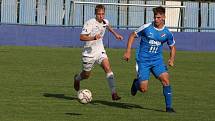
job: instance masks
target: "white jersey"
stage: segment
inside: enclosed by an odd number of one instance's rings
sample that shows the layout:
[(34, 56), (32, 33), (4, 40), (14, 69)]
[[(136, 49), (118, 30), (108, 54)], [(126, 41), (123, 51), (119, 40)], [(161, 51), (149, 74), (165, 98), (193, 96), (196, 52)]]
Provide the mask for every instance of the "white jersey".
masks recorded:
[(103, 52), (105, 53), (105, 51), (103, 43), (103, 37), (105, 33), (106, 28), (109, 24), (108, 20), (104, 19), (104, 22), (100, 23), (94, 18), (89, 20), (84, 24), (84, 26), (82, 30), (81, 34), (89, 34), (89, 36), (93, 37), (97, 34), (100, 34), (101, 38), (97, 40), (87, 41), (85, 42), (84, 47), (82, 54), (84, 56), (92, 57)]

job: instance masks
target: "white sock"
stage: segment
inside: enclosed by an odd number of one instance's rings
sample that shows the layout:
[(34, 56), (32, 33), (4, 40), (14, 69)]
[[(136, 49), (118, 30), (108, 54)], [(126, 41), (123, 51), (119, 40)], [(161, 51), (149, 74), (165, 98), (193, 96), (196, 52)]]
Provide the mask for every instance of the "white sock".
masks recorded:
[(108, 82), (110, 90), (111, 90), (111, 93), (115, 93), (116, 92), (115, 87), (115, 80), (113, 72), (110, 72), (106, 74), (106, 78)]

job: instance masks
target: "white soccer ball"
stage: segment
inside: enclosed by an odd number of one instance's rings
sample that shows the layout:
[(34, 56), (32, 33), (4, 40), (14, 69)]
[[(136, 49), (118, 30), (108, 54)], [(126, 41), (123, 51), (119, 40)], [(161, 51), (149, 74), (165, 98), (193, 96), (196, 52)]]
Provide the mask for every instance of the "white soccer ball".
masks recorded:
[(83, 103), (84, 104), (88, 103), (92, 101), (92, 94), (90, 90), (86, 89), (82, 89), (78, 91), (77, 95), (79, 102)]

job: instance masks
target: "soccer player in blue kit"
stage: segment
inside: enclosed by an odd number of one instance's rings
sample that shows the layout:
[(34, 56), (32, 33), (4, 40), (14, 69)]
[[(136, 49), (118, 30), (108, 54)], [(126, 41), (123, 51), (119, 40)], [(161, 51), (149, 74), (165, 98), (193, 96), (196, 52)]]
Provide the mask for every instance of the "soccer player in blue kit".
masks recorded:
[(128, 61), (130, 59), (131, 55), (131, 47), (136, 37), (141, 37), (140, 45), (139, 46), (137, 50), (138, 51), (136, 55), (136, 60), (138, 67), (138, 75), (137, 79), (134, 80), (131, 89), (131, 95), (135, 96), (138, 90), (142, 92), (146, 92), (148, 87), (148, 81), (150, 77), (150, 72), (158, 79), (160, 80), (163, 86), (163, 94), (165, 98), (166, 110), (166, 112), (175, 112), (175, 111), (172, 107), (172, 93), (170, 84), (169, 75), (167, 71), (167, 68), (163, 61), (162, 51), (162, 47), (164, 43), (167, 43), (170, 49), (170, 56), (168, 60), (168, 65), (170, 66), (174, 66), (174, 62), (176, 51), (174, 38), (172, 34), (165, 25), (165, 8), (160, 6), (159, 7), (153, 8), (154, 17), (154, 21), (150, 22), (152, 23), (145, 24), (140, 27), (135, 31), (130, 34), (127, 45), (127, 48), (124, 54), (124, 60)]

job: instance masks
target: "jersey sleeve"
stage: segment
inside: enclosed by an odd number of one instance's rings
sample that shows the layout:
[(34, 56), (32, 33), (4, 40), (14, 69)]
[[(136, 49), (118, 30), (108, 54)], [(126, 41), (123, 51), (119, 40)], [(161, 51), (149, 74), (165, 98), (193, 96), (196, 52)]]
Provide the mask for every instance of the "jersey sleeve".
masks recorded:
[(149, 24), (145, 24), (140, 27), (136, 30), (133, 32), (135, 32), (137, 37), (139, 37), (143, 35), (143, 30), (149, 26), (150, 25), (152, 24), (150, 22)]
[(173, 34), (170, 32), (169, 31), (168, 38), (167, 42), (168, 46), (172, 46), (175, 45), (175, 40)]
[(82, 34), (90, 34), (92, 30), (92, 23), (91, 25), (90, 21), (87, 21), (84, 25), (82, 29), (81, 35)]
[(109, 26), (109, 21), (107, 19), (103, 19), (103, 22), (105, 26)]

